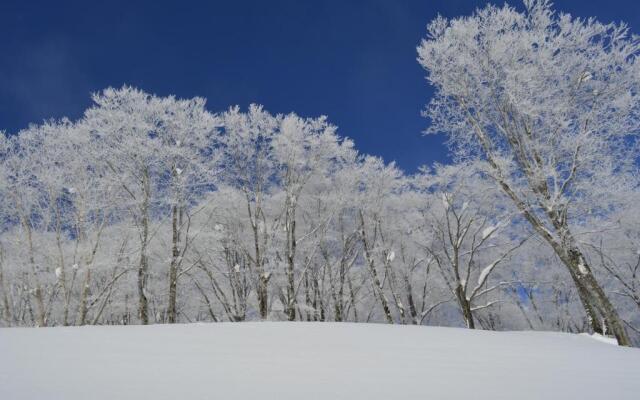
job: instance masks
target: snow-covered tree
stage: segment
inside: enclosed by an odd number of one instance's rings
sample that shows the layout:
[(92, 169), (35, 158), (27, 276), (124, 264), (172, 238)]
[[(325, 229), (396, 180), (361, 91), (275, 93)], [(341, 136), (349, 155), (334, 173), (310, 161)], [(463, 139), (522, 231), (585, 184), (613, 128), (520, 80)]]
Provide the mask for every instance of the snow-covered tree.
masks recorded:
[[(309, 233), (300, 237), (298, 209), (310, 184), (317, 185), (321, 184), (319, 179), (330, 176), (342, 167), (344, 163), (352, 158), (352, 143), (348, 141), (341, 143), (335, 132), (336, 128), (328, 123), (325, 116), (315, 119), (304, 119), (292, 113), (279, 119), (279, 126), (273, 141), (274, 159), (277, 171), (276, 177), (284, 194), (284, 203), (278, 223), (285, 233), (284, 249), (286, 284), (286, 293), (284, 297), (285, 312), (289, 320), (296, 320), (296, 314), (298, 285), (296, 281), (296, 255), (299, 244), (309, 238)], [(303, 279), (306, 277), (312, 257), (308, 253), (306, 265), (300, 268), (303, 272)], [(309, 232), (320, 228), (324, 222), (320, 222), (319, 226), (309, 226)], [(312, 251), (316, 251), (316, 245)]]
[[(154, 323), (265, 319), (284, 320), (381, 322), (407, 324), (464, 325), (486, 329), (550, 329), (577, 332), (589, 329), (579, 307), (586, 295), (543, 235), (530, 237), (526, 216), (506, 191), (492, 182), (501, 177), (488, 159), (476, 161), (469, 159), (407, 175), (393, 163), (357, 152), (351, 140), (341, 137), (325, 117), (307, 118), (296, 114), (272, 115), (256, 104), (243, 113), (237, 106), (219, 115), (206, 111), (204, 98), (182, 99), (152, 95), (130, 87), (106, 90), (94, 96), (95, 103), (78, 121), (48, 121), (11, 135), (0, 134), (0, 325), (61, 325)], [(593, 168), (589, 179), (578, 173), (563, 198), (566, 203), (566, 227), (580, 247), (582, 256), (633, 332), (638, 328), (637, 229), (637, 183), (635, 168), (603, 158), (615, 171)], [(506, 181), (540, 219), (544, 214), (524, 174), (512, 169)], [(560, 235), (547, 215), (543, 225), (552, 235)], [(514, 167), (515, 161), (507, 163), (502, 149), (499, 168)], [(475, 155), (461, 145), (459, 156)]]
[(426, 250), (437, 266), (448, 289), (454, 297), (463, 317), (466, 326), (472, 329), (476, 327), (475, 316), (476, 312), (495, 305), (499, 300), (490, 298), (496, 293), (507, 288), (512, 282), (501, 280), (494, 282), (490, 279), (496, 270), (509, 262), (509, 257), (525, 242), (527, 237), (521, 238), (513, 231), (515, 226), (512, 209), (501, 194), (496, 192), (477, 164), (463, 163), (450, 166), (437, 166), (433, 174), (423, 174), (420, 184), (427, 203), (423, 216), (425, 235), (427, 241), (424, 245)]
[(267, 256), (266, 251), (270, 238), (270, 225), (273, 220), (268, 220), (265, 211), (265, 197), (270, 191), (275, 170), (272, 147), (272, 140), (278, 125), (277, 119), (257, 105), (251, 105), (247, 113), (241, 113), (239, 107), (234, 107), (222, 115), (223, 131), (221, 136), (223, 160), (223, 175), (228, 185), (237, 188), (243, 193), (246, 213), (252, 233), (252, 244), (247, 254), (254, 265), (254, 270), (256, 274), (256, 292), (258, 300), (260, 316), (265, 320), (268, 316), (268, 286), (272, 271), (266, 269)]
[(428, 81), (435, 87), (436, 93), (424, 114), (432, 120), (430, 132), (446, 132), (458, 157), (481, 157), (490, 165), (488, 172), (541, 238), (549, 244), (568, 270), (575, 284), (594, 331), (612, 333), (622, 345), (629, 345), (629, 340), (618, 313), (595, 276), (584, 252), (574, 233), (574, 226), (580, 223), (580, 211), (589, 207), (592, 199), (586, 189), (595, 181), (604, 186), (610, 178), (632, 167), (635, 161), (635, 141), (640, 129), (640, 63), (636, 62), (640, 49), (640, 38), (630, 34), (625, 24), (603, 24), (594, 19), (585, 20), (554, 12), (548, 0), (525, 0), (525, 10), (521, 12), (510, 6), (497, 7), (489, 5), (469, 17), (449, 19), (439, 17), (429, 24), (427, 38), (418, 46), (419, 62), (426, 70)]

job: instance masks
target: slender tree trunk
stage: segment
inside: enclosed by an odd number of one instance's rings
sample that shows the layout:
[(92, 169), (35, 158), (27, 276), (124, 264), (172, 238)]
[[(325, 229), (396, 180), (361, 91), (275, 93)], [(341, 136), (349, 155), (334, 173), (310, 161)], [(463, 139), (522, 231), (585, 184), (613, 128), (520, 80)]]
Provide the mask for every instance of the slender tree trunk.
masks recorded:
[(308, 310), (314, 308), (311, 298), (309, 278), (308, 274), (305, 270), (304, 274), (304, 278), (305, 298), (305, 304), (307, 308), (306, 314), (306, 318), (308, 322), (309, 321), (315, 320), (315, 315), (312, 315)]
[(286, 217), (287, 241), (287, 303), (286, 307), (288, 320), (293, 322), (296, 318), (296, 299), (295, 280), (294, 276), (295, 268), (296, 240), (295, 229), (296, 229), (295, 212), (295, 200), (290, 199), (288, 195)]
[[(343, 255), (340, 262), (339, 269), (339, 283), (337, 297), (335, 301), (335, 321), (343, 321), (344, 317), (343, 315), (344, 311), (344, 291), (346, 276), (346, 260), (344, 255)], [(344, 252), (344, 245), (343, 250)]]
[(391, 292), (392, 296), (400, 317), (400, 323), (405, 324), (406, 322), (406, 314), (404, 306), (401, 301), (401, 299), (396, 289), (396, 277), (391, 266), (391, 262), (389, 259), (389, 254), (386, 250), (383, 254), (385, 259), (384, 262), (385, 272), (388, 279), (389, 284), (389, 288)]
[(268, 286), (269, 276), (265, 272), (259, 273), (258, 284), (258, 295), (259, 309), (260, 315), (262, 320), (266, 320), (268, 317)]
[(137, 285), (139, 298), (138, 313), (139, 318), (142, 324), (146, 326), (149, 322), (148, 311), (148, 302), (146, 290), (148, 275), (148, 261), (147, 248), (149, 237), (149, 213), (150, 189), (149, 174), (146, 168), (143, 173), (143, 202), (141, 208), (141, 241), (140, 258), (138, 270), (138, 276)]
[(177, 317), (176, 305), (177, 301), (177, 274), (180, 252), (179, 248), (180, 238), (180, 230), (178, 226), (178, 215), (179, 213), (177, 205), (173, 205), (172, 210), (172, 255), (169, 272), (169, 293), (168, 308), (167, 312), (168, 316), (168, 323), (176, 323)]
[(49, 190), (49, 195), (51, 200), (53, 210), (56, 220), (56, 245), (58, 253), (58, 269), (59, 267), (58, 285), (62, 288), (63, 296), (63, 326), (68, 326), (68, 320), (70, 301), (70, 296), (69, 289), (67, 285), (67, 280), (64, 253), (62, 246), (62, 222), (59, 208), (56, 201), (56, 197), (53, 192), (53, 190)]
[(247, 194), (247, 209), (253, 233), (254, 245), (254, 264), (256, 268), (257, 278), (257, 284), (256, 293), (258, 301), (258, 306), (261, 319), (265, 321), (268, 317), (268, 284), (270, 276), (264, 270), (263, 257), (260, 244), (260, 234), (258, 224), (258, 219), (262, 212), (259, 203), (255, 206), (255, 212), (252, 213), (251, 206), (251, 202)]
[[(36, 301), (36, 306), (37, 326), (42, 327), (46, 326), (44, 299), (43, 292), (41, 286), (36, 281), (36, 286), (34, 294)], [(36, 275), (34, 272), (34, 276)]]
[(404, 275), (404, 280), (407, 292), (407, 301), (409, 308), (409, 312), (411, 319), (411, 323), (414, 325), (419, 324), (420, 319), (418, 315), (413, 296), (413, 291), (411, 283), (408, 275)]
[(25, 226), (27, 230), (28, 241), (29, 251), (29, 261), (31, 266), (32, 272), (32, 278), (34, 282), (35, 286), (34, 295), (36, 302), (36, 313), (37, 321), (36, 319), (37, 326), (42, 327), (46, 326), (46, 320), (45, 315), (46, 311), (44, 303), (44, 296), (43, 291), (39, 282), (37, 269), (35, 261), (34, 251), (31, 231), (30, 227)]
[(86, 319), (88, 311), (88, 299), (91, 277), (91, 268), (88, 266), (86, 266), (85, 278), (82, 287), (78, 316), (78, 320), (77, 325), (81, 326), (86, 324)]
[(58, 279), (58, 283), (62, 289), (64, 302), (63, 307), (63, 326), (67, 326), (70, 324), (68, 322), (70, 302), (70, 295), (69, 290), (67, 286), (67, 280), (65, 264), (60, 235), (60, 232), (57, 232), (57, 240), (59, 256), (59, 261), (60, 275)]
[[(359, 322), (356, 299), (356, 293), (353, 287), (353, 283), (352, 282), (351, 277), (347, 277), (347, 279), (349, 290), (351, 306), (353, 308), (354, 314), (354, 322)], [(348, 317), (348, 308), (346, 312), (346, 313), (345, 317)]]
[(389, 302), (384, 292), (382, 284), (379, 278), (371, 252), (370, 244), (366, 234), (364, 218), (362, 211), (359, 212), (361, 229), (361, 241), (362, 239), (365, 253), (365, 257), (372, 278), (374, 289), (381, 303), (386, 320), (390, 324), (394, 323), (389, 306)]
[(312, 278), (314, 293), (313, 304), (315, 320), (324, 322), (326, 318), (325, 312), (325, 308), (323, 299), (321, 295), (321, 290), (318, 278), (314, 275)]
[(459, 283), (456, 288), (456, 296), (467, 328), (471, 329), (475, 329), (475, 323), (474, 318), (472, 313), (470, 301), (466, 300), (466, 295), (464, 287)]
[(0, 246), (0, 291), (2, 291), (3, 296), (2, 301), (3, 299), (3, 316), (8, 325), (11, 325), (12, 321), (12, 316), (9, 299), (7, 291), (4, 280), (3, 267), (3, 256), (4, 256), (2, 248)]

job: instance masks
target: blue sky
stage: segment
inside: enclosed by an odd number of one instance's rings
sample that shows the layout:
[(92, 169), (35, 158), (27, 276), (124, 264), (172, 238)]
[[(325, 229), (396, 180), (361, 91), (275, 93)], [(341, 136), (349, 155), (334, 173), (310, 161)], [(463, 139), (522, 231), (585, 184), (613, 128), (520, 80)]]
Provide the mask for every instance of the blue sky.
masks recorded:
[[(449, 17), (465, 14), (488, 2), (475, 0), (454, 0), (286, 1), (282, 0), (188, 1), (23, 1), (0, 0), (0, 129), (15, 132), (33, 122), (65, 116), (77, 118), (90, 103), (89, 94), (105, 87), (129, 84), (160, 95), (174, 94), (180, 97), (204, 96), (210, 110), (219, 112), (236, 103), (244, 108), (252, 102), (260, 103), (273, 113), (294, 111), (305, 116), (327, 115), (338, 126), (341, 135), (353, 138), (361, 151), (396, 161), (404, 170), (413, 171), (420, 165), (448, 159), (442, 137), (420, 135), (428, 122), (419, 115), (431, 94), (416, 59), (415, 47), (424, 35), (426, 23), (439, 13)], [(602, 21), (626, 21), (634, 32), (640, 33), (640, 0), (555, 0), (556, 8), (578, 16), (596, 16)], [(520, 7), (521, 1), (509, 1)]]

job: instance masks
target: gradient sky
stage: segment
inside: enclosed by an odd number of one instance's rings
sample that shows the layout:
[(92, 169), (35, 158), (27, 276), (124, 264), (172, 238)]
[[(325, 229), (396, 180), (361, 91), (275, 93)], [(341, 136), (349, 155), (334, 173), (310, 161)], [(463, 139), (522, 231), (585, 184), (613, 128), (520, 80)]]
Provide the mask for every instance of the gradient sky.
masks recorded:
[[(328, 115), (341, 135), (353, 138), (359, 150), (395, 161), (407, 171), (413, 171), (420, 165), (448, 161), (442, 136), (421, 136), (428, 122), (419, 115), (432, 93), (416, 60), (416, 46), (424, 35), (426, 24), (439, 13), (448, 17), (471, 13), (477, 7), (488, 2), (477, 0), (339, 0), (331, 1), (313, 0), (161, 1), (27, 1), (0, 0), (0, 129), (13, 133), (33, 122), (65, 116), (76, 119), (90, 103), (89, 94), (109, 86), (132, 85), (159, 95), (175, 94), (179, 97), (207, 97), (209, 110), (221, 111), (236, 103), (245, 109), (251, 102), (260, 103), (273, 113), (295, 112), (304, 116)], [(555, 0), (556, 9), (582, 17), (595, 16), (603, 22), (626, 21), (634, 32), (640, 33), (640, 0)], [(521, 7), (521, 2), (513, 0), (508, 2)]]

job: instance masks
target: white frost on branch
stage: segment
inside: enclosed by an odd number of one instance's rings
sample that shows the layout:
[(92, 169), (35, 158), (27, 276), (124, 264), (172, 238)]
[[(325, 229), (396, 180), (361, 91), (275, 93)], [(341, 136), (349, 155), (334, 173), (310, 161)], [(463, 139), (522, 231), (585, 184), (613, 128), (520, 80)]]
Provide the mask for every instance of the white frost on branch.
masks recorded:
[(485, 228), (482, 232), (482, 238), (483, 240), (486, 239), (495, 232), (498, 228), (497, 224), (496, 226), (490, 226)]
[(388, 263), (392, 263), (395, 258), (395, 253), (394, 251), (390, 251), (387, 255), (386, 259)]
[(448, 211), (451, 205), (450, 200), (446, 193), (442, 193), (442, 203), (445, 209), (446, 210)]
[(581, 257), (578, 264), (578, 268), (581, 275), (588, 275), (589, 272), (586, 267), (582, 258)]
[(480, 286), (484, 284), (489, 275), (498, 264), (500, 261), (500, 259), (497, 260), (491, 263), (484, 268), (483, 269), (479, 275), (477, 280), (478, 286)]

